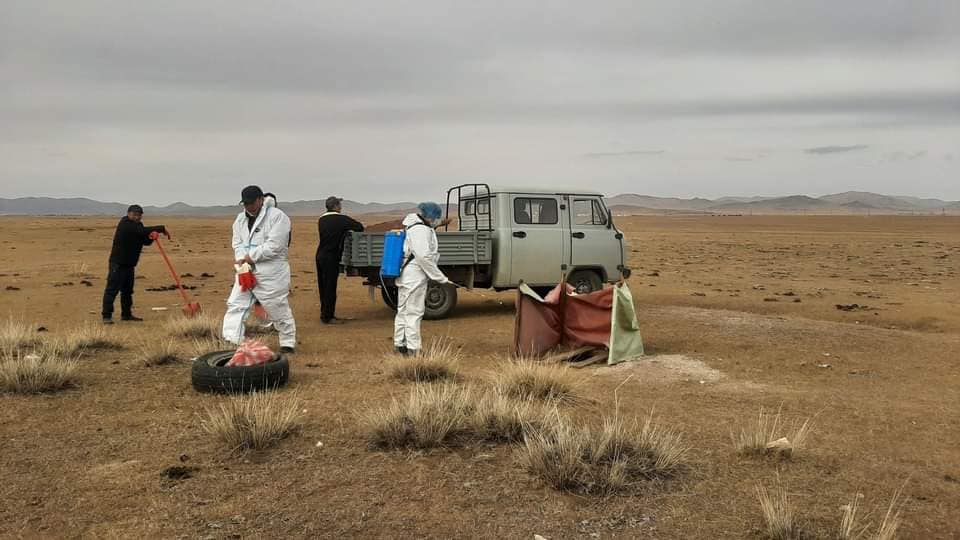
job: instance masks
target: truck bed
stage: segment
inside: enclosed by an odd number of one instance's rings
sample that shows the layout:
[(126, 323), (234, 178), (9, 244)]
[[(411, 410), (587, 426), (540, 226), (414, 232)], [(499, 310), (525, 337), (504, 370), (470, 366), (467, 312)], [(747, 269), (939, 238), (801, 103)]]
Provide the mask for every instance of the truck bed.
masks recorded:
[[(440, 267), (491, 265), (493, 257), (493, 233), (488, 231), (437, 231)], [(346, 237), (341, 264), (347, 268), (362, 269), (379, 268), (383, 254), (384, 232), (354, 232)]]

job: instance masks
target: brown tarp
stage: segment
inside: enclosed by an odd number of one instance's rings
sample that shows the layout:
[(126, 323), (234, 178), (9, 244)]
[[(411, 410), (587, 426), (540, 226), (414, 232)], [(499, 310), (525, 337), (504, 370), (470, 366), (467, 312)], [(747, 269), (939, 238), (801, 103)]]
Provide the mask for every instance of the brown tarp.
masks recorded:
[[(520, 284), (517, 297), (514, 342), (515, 354), (525, 356), (540, 356), (559, 346), (577, 348), (586, 346), (605, 347), (610, 351), (608, 364), (643, 355), (643, 347), (629, 289), (623, 284), (587, 294), (574, 295), (569, 285), (555, 287), (544, 299), (526, 285)], [(611, 343), (611, 335), (617, 343)]]
[(584, 295), (571, 295), (569, 285), (564, 287), (558, 286), (542, 300), (535, 292), (523, 285), (518, 289), (515, 337), (515, 349), (517, 354), (539, 356), (559, 345), (575, 348), (589, 345), (607, 347), (609, 343), (613, 296), (613, 288), (607, 288)]

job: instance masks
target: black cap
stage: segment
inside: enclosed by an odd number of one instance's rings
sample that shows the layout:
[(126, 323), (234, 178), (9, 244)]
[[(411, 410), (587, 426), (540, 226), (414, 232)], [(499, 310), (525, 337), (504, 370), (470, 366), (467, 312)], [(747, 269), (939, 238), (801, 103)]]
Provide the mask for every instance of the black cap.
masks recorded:
[(337, 205), (341, 204), (343, 199), (335, 196), (329, 196), (325, 201), (325, 207), (329, 210), (333, 210)]
[(241, 200), (241, 204), (248, 204), (252, 203), (264, 195), (264, 194), (260, 187), (255, 185), (245, 187), (242, 191)]
[(143, 209), (140, 205), (136, 204), (135, 204), (128, 206), (127, 213), (135, 212), (138, 213), (143, 213)]

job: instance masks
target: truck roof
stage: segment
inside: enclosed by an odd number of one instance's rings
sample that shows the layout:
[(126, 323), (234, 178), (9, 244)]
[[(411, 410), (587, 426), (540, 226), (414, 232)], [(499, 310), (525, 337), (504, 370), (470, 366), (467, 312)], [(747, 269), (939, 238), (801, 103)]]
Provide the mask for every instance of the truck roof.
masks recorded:
[[(563, 189), (531, 187), (501, 186), (490, 186), (490, 194), (504, 193), (517, 194), (536, 194), (559, 195), (583, 195), (604, 197), (602, 193), (596, 191), (584, 189), (573, 189), (567, 188)], [(464, 188), (461, 198), (471, 198), (473, 194), (472, 189), (468, 188)], [(478, 195), (483, 196), (483, 190), (478, 188)]]

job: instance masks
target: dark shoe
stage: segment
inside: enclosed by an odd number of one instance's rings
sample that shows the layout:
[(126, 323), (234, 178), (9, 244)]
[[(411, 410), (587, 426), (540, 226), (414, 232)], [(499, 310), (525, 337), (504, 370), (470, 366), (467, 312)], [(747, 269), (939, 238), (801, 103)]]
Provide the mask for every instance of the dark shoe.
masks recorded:
[(141, 318), (137, 317), (133, 315), (128, 315), (130, 316), (124, 316), (120, 319), (123, 321), (134, 322), (141, 322), (144, 320)]
[(338, 325), (340, 324), (344, 324), (345, 321), (343, 319), (333, 318), (332, 319), (326, 320), (322, 320), (323, 324), (334, 324)]
[(113, 322), (112, 318), (103, 318), (102, 321), (104, 325), (110, 325), (114, 324), (114, 320)]
[(395, 346), (395, 353), (406, 356), (407, 352), (408, 352), (406, 347), (404, 346)]
[(294, 354), (296, 350), (292, 347), (291, 347), (284, 346), (280, 348), (280, 353), (287, 354)]

